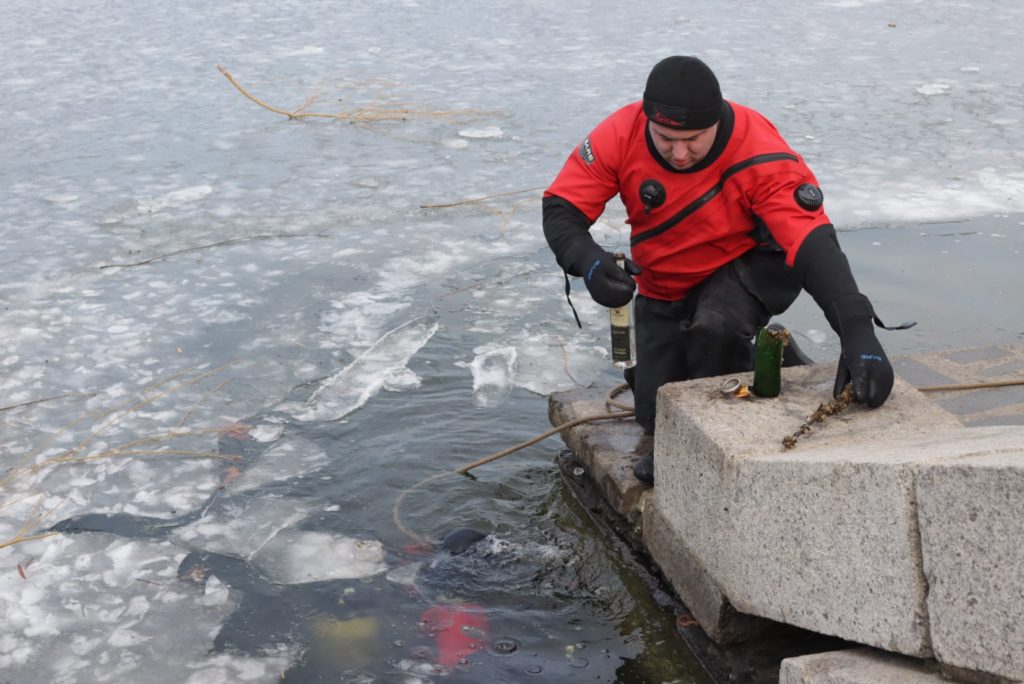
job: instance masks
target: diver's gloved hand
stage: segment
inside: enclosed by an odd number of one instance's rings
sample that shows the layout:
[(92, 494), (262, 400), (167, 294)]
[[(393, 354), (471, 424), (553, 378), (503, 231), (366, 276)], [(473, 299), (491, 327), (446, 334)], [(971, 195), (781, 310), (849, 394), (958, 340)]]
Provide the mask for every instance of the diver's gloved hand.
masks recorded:
[(573, 259), (573, 270), (582, 276), (586, 286), (592, 297), (597, 303), (610, 308), (623, 306), (629, 303), (636, 288), (632, 276), (640, 275), (641, 269), (631, 259), (625, 258), (625, 269), (618, 266), (613, 256), (600, 247), (595, 242), (583, 248)]
[(834, 396), (838, 396), (848, 383), (852, 383), (853, 399), (874, 408), (882, 405), (890, 394), (894, 380), (893, 369), (875, 335), (873, 323), (874, 312), (868, 298), (858, 292), (839, 296), (831, 305), (838, 323), (842, 347), (834, 388)]

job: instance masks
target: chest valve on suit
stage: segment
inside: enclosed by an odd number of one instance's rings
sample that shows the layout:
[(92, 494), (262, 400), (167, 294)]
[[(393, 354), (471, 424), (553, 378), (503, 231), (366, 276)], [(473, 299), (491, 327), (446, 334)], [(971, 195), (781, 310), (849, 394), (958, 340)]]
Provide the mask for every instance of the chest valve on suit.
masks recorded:
[(649, 214), (651, 210), (660, 206), (666, 201), (666, 191), (663, 185), (657, 180), (649, 179), (642, 182), (639, 189), (639, 195), (644, 207), (644, 212)]

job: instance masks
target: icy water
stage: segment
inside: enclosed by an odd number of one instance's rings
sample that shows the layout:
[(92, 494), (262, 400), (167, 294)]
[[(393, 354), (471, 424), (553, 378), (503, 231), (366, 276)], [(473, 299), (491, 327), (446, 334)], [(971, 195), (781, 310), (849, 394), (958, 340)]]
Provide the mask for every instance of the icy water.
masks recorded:
[[(885, 320), (918, 319), (915, 329), (881, 336), (893, 354), (1022, 341), (1019, 267), (1024, 240), (1024, 54), (1016, 35), (1024, 7), (1015, 3), (908, 2), (648, 3), (641, 8), (601, 1), (575, 7), (553, 2), (194, 3), (12, 1), (0, 26), (0, 466), (0, 539), (22, 542), (0, 548), (0, 670), (17, 682), (364, 682), (577, 680), (634, 682), (703, 681), (676, 638), (672, 613), (654, 602), (639, 575), (569, 495), (552, 460), (561, 443), (554, 438), (463, 477), (438, 478), (408, 495), (399, 521), (415, 535), (434, 539), (467, 525), (490, 535), (463, 555), (421, 551), (391, 518), (397, 496), (423, 479), (523, 440), (546, 429), (546, 393), (582, 385), (612, 386), (605, 313), (576, 285), (583, 330), (575, 329), (561, 292), (562, 278), (541, 237), (538, 196), (574, 145), (607, 113), (639, 96), (650, 65), (669, 53), (699, 54), (718, 72), (726, 96), (766, 112), (815, 169), (861, 285)], [(783, 318), (815, 360), (834, 360), (838, 341), (805, 297)], [(216, 68), (219, 63), (255, 95), (280, 108), (357, 115), (361, 121), (290, 120), (246, 100)], [(628, 243), (621, 208), (615, 200), (594, 232), (609, 249)]]

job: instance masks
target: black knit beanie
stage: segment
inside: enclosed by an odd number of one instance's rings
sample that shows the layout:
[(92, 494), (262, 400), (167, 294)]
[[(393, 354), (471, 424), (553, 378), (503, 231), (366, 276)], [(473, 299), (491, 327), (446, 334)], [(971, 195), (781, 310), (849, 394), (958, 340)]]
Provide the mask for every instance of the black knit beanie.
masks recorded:
[(722, 113), (723, 101), (718, 81), (711, 69), (698, 58), (689, 56), (673, 56), (664, 59), (654, 66), (648, 78), (643, 97), (643, 110), (651, 121), (673, 129), (696, 130), (708, 128), (718, 122)]

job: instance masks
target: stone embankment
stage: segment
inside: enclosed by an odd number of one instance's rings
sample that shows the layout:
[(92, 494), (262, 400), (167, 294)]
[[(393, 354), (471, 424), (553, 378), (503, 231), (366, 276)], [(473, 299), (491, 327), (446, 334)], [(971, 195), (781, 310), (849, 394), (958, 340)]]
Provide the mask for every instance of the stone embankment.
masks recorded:
[[(790, 450), (781, 445), (832, 394), (833, 363), (783, 369), (783, 395), (775, 399), (739, 398), (721, 393), (724, 378), (709, 378), (664, 386), (660, 392), (655, 441), (656, 485), (647, 489), (633, 478), (630, 466), (647, 444), (633, 421), (593, 423), (565, 430), (563, 438), (610, 507), (622, 518), (708, 636), (718, 644), (755, 643), (785, 624), (851, 642), (851, 649), (785, 659), (778, 678), (784, 684), (831, 682), (1008, 682), (1024, 680), (1024, 386), (923, 393), (918, 387), (1024, 379), (1024, 345), (912, 356), (895, 362), (898, 378), (886, 405), (873, 411), (856, 404), (810, 428)], [(594, 389), (552, 395), (549, 409), (552, 425), (605, 410), (604, 394)], [(745, 385), (752, 381), (750, 374), (736, 374)]]

